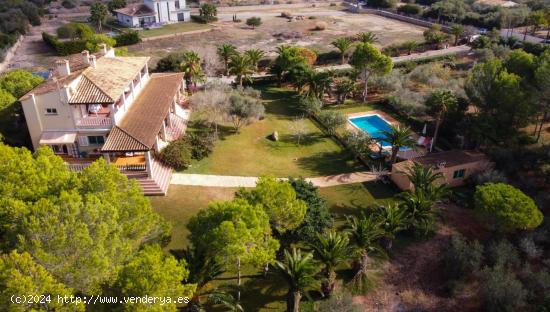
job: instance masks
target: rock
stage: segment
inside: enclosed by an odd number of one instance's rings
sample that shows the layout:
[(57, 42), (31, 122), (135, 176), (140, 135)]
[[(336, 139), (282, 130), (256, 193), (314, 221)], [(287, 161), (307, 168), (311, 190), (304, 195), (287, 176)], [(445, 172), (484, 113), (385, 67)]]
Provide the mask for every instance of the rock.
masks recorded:
[(273, 141), (278, 141), (279, 139), (279, 135), (277, 131), (274, 131), (271, 136)]

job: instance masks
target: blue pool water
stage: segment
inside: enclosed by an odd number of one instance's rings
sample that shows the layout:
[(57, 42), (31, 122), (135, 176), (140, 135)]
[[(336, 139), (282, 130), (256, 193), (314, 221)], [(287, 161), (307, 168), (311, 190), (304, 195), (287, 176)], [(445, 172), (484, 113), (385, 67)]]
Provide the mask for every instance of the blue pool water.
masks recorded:
[[(377, 115), (370, 115), (366, 116), (351, 118), (349, 120), (354, 126), (360, 129), (368, 134), (375, 139), (381, 139), (385, 138), (381, 131), (390, 131), (391, 129), (389, 124), (383, 119)], [(383, 140), (378, 142), (380, 142), (383, 148), (390, 147), (392, 145)], [(403, 147), (399, 150), (406, 150), (411, 149), (408, 147)]]

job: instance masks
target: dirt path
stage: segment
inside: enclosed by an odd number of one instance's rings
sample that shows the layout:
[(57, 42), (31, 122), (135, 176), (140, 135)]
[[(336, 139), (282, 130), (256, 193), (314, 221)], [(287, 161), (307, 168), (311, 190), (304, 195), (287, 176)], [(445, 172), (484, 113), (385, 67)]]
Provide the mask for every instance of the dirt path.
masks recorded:
[[(203, 186), (208, 187), (255, 187), (258, 177), (228, 176), (210, 175), (194, 174), (174, 173), (172, 177), (171, 184), (178, 185)], [(361, 172), (357, 172), (312, 178), (305, 178), (318, 187), (327, 187), (345, 184), (360, 183), (364, 182), (375, 181), (379, 175), (368, 171)]]
[(451, 236), (458, 232), (470, 238), (486, 237), (487, 233), (479, 224), (470, 210), (451, 205), (441, 206), (442, 220), (435, 235), (428, 240), (419, 243), (415, 243), (392, 255), (392, 259), (382, 268), (384, 278), (377, 287), (366, 296), (355, 297), (354, 300), (363, 307), (363, 311), (455, 311), (473, 311), (477, 308), (474, 296), (475, 291), (455, 295), (453, 299), (446, 291), (446, 283), (442, 259), (450, 241)]

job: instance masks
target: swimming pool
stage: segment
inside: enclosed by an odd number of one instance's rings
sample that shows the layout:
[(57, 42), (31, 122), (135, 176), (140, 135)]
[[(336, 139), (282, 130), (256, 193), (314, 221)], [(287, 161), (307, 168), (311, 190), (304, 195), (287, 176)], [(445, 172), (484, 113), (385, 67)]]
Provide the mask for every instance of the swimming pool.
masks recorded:
[[(366, 115), (357, 117), (353, 117), (348, 119), (351, 124), (355, 127), (365, 132), (375, 139), (384, 139), (385, 137), (382, 131), (391, 131), (390, 124), (379, 115), (373, 114), (371, 115)], [(378, 141), (384, 149), (391, 148), (391, 144), (386, 141), (382, 140)], [(403, 147), (399, 150), (406, 150), (411, 149), (408, 147)]]

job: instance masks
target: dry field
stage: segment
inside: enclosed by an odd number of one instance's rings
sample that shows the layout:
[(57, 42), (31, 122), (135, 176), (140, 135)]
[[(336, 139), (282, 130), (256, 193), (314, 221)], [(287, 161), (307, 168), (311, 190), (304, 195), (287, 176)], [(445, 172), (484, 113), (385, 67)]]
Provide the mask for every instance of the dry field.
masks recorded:
[[(242, 23), (235, 23), (230, 20), (233, 13), (220, 14), (220, 22), (216, 23), (218, 27), (210, 32), (167, 39), (147, 42), (129, 47), (130, 54), (153, 56), (153, 62), (168, 53), (191, 49), (202, 51), (211, 50), (221, 43), (230, 43), (236, 46), (241, 50), (252, 48), (259, 48), (273, 55), (276, 47), (282, 44), (288, 44), (304, 46), (319, 52), (326, 52), (333, 49), (330, 43), (335, 39), (342, 36), (351, 36), (359, 32), (371, 31), (378, 36), (380, 46), (411, 40), (421, 41), (423, 28), (398, 21), (377, 16), (364, 14), (360, 15), (347, 13), (348, 12), (326, 8), (307, 8), (292, 10), (294, 16), (303, 15), (303, 20), (294, 20), (290, 22), (285, 18), (279, 17), (280, 11), (268, 10), (253, 12), (247, 11), (237, 12), (237, 18), (241, 19)], [(244, 21), (251, 16), (258, 16), (262, 18), (263, 25), (253, 30), (244, 25)], [(328, 27), (323, 31), (314, 31), (315, 24), (322, 21), (326, 22)], [(315, 16), (315, 19), (309, 19), (308, 16)]]

